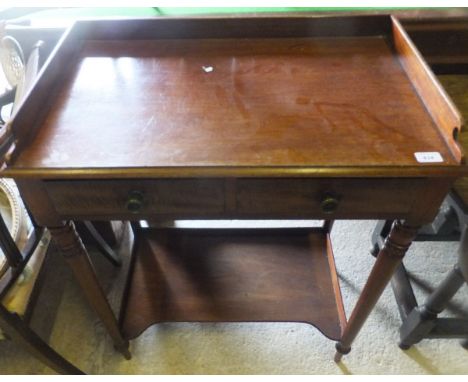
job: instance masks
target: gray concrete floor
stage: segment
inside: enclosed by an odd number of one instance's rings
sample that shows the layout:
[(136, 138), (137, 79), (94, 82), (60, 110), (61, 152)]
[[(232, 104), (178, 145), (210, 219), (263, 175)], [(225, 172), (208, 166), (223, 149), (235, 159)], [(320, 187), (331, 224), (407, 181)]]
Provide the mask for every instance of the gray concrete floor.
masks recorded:
[[(195, 323), (159, 324), (151, 327), (135, 340), (131, 341), (132, 360), (126, 361), (115, 351), (102, 325), (86, 303), (63, 260), (55, 251), (51, 251), (47, 264), (47, 274), (33, 318), (32, 325), (53, 347), (85, 372), (93, 374), (468, 374), (468, 352), (461, 347), (458, 340), (424, 340), (406, 352), (397, 347), (400, 321), (392, 292), (387, 289), (356, 340), (351, 353), (338, 365), (333, 362), (334, 343), (322, 336), (318, 330), (307, 324), (287, 323), (199, 324)], [(346, 312), (349, 316), (374, 260), (369, 254), (370, 237), (375, 221), (337, 221), (332, 232), (332, 240)], [(435, 243), (414, 243), (404, 261), (415, 282), (415, 292), (419, 302), (438, 284), (455, 263), (457, 246), (455, 242)], [(54, 373), (11, 342), (4, 341), (0, 343), (0, 374), (43, 374)], [(122, 269), (115, 269), (95, 251), (91, 251), (91, 256), (104, 288), (116, 310), (119, 303), (128, 263), (129, 245), (128, 239), (120, 250), (127, 262)], [(459, 292), (444, 315), (468, 315), (468, 289), (465, 285)]]

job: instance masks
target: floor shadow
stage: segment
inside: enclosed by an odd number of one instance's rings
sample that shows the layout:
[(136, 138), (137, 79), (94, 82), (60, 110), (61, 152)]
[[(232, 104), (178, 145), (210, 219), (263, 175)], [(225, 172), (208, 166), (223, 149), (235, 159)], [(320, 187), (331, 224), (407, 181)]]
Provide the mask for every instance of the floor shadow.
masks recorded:
[(338, 367), (344, 375), (352, 375), (352, 373), (348, 368), (343, 362), (344, 361), (340, 361), (337, 365)]
[(31, 325), (38, 333), (41, 337), (47, 341), (50, 339), (62, 299), (64, 289), (63, 285), (66, 283), (67, 279), (71, 277), (71, 271), (69, 270), (54, 243), (50, 243), (47, 256), (44, 263), (41, 277), (38, 296), (34, 304), (31, 320)]
[(421, 353), (417, 348), (418, 347), (413, 346), (408, 350), (404, 351), (405, 356), (406, 355), (418, 364), (425, 370), (430, 374), (441, 374), (441, 371), (436, 367), (434, 365), (432, 361)]

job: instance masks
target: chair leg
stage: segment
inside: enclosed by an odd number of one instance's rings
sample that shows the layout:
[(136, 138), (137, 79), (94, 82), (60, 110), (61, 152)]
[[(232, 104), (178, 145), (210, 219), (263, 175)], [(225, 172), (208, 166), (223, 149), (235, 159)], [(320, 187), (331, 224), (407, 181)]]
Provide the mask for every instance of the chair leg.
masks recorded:
[(405, 267), (403, 261), (398, 267), (395, 272), (392, 278), (391, 283), (392, 288), (399, 311), (402, 322), (406, 320), (409, 314), (418, 306), (416, 298), (409, 278)]
[(371, 241), (372, 245), (370, 250), (370, 254), (376, 258), (380, 250), (383, 246), (384, 240), (390, 232), (393, 222), (394, 221), (388, 220), (381, 220), (377, 222), (376, 226), (373, 231)]
[(69, 362), (54, 350), (33, 331), (19, 316), (8, 311), (4, 306), (0, 304), (0, 326), (7, 336), (27, 350), (31, 354), (52, 369), (61, 374), (85, 374)]
[(407, 349), (427, 336), (436, 325), (437, 315), (443, 311), (448, 303), (464, 283), (464, 279), (458, 266), (456, 266), (447, 276), (432, 294), (429, 296), (421, 307), (417, 307), (411, 312), (403, 323), (400, 329), (400, 348)]
[[(119, 239), (115, 231), (113, 226), (112, 221), (92, 221), (93, 225), (100, 234), (103, 239), (110, 245), (108, 246), (114, 247), (119, 243)], [(119, 222), (124, 224), (124, 222), (123, 221)]]
[(95, 227), (91, 221), (84, 221), (83, 225), (86, 229), (90, 235), (90, 236), (100, 252), (115, 266), (122, 266), (122, 261), (118, 254), (112, 249)]

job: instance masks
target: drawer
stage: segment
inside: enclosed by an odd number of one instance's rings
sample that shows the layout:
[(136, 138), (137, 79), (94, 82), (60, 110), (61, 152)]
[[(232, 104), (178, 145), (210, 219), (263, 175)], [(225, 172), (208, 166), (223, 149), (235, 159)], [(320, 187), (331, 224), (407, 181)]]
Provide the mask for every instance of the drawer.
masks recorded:
[(183, 217), (202, 216), (222, 213), (224, 209), (224, 180), (208, 179), (174, 179), (140, 180), (55, 181), (44, 181), (48, 193), (53, 201), (56, 210), (61, 216), (68, 217), (78, 216), (99, 217), (130, 217), (137, 213), (141, 216), (168, 215), (179, 215)]
[(115, 219), (133, 218), (137, 213), (140, 218), (152, 217), (160, 215), (169, 218), (235, 218), (240, 219), (325, 218), (334, 219), (343, 218), (364, 219), (409, 218), (416, 203), (421, 208), (420, 200), (422, 195), (427, 196), (434, 188), (430, 182), (423, 178), (414, 179), (346, 178), (240, 178), (238, 179), (205, 179), (109, 180), (45, 181), (46, 188), (57, 212), (64, 218)]
[(239, 217), (254, 217), (261, 216), (275, 218), (289, 217), (342, 218), (374, 218), (399, 217), (404, 218), (408, 216), (418, 195), (424, 192), (430, 192), (428, 182), (424, 179), (398, 179), (362, 178), (300, 179), (296, 178), (288, 179), (245, 179), (236, 180), (235, 209)]

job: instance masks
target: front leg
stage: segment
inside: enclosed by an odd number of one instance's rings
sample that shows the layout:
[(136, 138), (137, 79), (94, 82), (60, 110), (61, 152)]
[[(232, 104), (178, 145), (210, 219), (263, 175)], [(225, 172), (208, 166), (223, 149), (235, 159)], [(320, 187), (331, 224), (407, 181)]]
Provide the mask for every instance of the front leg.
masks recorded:
[(114, 315), (103, 291), (99, 283), (93, 267), (90, 261), (87, 251), (82, 242), (75, 228), (74, 223), (70, 221), (61, 226), (55, 227), (48, 227), (62, 254), (73, 272), (76, 279), (90, 304), (98, 315), (107, 329), (113, 340), (115, 348), (123, 354), (126, 359), (130, 359), (131, 355), (128, 348), (129, 344), (123, 337), (118, 327), (117, 321)]
[(381, 249), (367, 281), (349, 320), (345, 328), (341, 339), (336, 345), (337, 352), (335, 356), (335, 362), (339, 362), (344, 354), (348, 354), (351, 349), (351, 345), (363, 325), (389, 282), (395, 270), (402, 260), (417, 233), (419, 227), (408, 225), (397, 220), (393, 223), (392, 228)]

